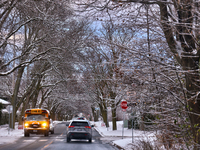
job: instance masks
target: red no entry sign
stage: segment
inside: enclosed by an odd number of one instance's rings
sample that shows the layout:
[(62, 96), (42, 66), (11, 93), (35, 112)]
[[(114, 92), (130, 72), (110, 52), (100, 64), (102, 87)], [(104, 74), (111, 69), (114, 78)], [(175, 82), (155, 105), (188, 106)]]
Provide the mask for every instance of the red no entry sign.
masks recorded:
[(122, 101), (121, 104), (121, 108), (123, 109), (127, 109), (128, 108), (127, 103), (127, 101)]

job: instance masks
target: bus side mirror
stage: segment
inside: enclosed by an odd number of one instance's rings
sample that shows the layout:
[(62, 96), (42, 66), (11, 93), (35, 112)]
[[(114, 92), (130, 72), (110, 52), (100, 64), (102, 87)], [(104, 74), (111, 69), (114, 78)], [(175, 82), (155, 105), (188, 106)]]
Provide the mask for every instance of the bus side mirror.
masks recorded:
[(22, 116), (22, 121), (25, 121), (26, 119), (26, 117)]
[(48, 120), (49, 118), (50, 120), (50, 115), (47, 115), (49, 116), (44, 118)]

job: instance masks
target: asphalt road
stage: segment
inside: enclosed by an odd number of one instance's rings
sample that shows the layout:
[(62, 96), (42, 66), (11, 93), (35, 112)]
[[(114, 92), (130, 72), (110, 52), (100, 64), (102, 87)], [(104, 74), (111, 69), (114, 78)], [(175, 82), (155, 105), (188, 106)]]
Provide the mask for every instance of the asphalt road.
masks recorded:
[(98, 132), (93, 129), (93, 138), (92, 143), (90, 143), (86, 140), (74, 140), (72, 139), (70, 143), (67, 143), (66, 140), (66, 127), (65, 123), (59, 123), (61, 124), (57, 124), (54, 130), (54, 134), (50, 134), (48, 137), (43, 136), (45, 135), (40, 135), (30, 134), (30, 137), (23, 137), (18, 140), (14, 143), (12, 143), (0, 146), (0, 150), (67, 150), (65, 149), (72, 150), (118, 150), (118, 149), (110, 145), (108, 141), (100, 141), (101, 137)]

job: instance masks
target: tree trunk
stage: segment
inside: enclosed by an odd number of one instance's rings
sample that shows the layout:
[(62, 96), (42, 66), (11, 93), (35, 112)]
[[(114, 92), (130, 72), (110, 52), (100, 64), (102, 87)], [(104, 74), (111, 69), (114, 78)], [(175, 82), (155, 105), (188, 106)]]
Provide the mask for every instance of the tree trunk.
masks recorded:
[(99, 105), (101, 112), (103, 120), (106, 125), (106, 127), (110, 127), (109, 126), (107, 115), (107, 107), (105, 107), (106, 104), (102, 105)]
[(92, 111), (92, 112), (94, 119), (95, 122), (98, 121), (98, 110), (94, 110), (96, 109), (93, 107), (91, 107)]
[(23, 103), (22, 109), (19, 117), (19, 125), (22, 125), (23, 123), (22, 118), (21, 120), (22, 116), (24, 116), (25, 111), (27, 108), (28, 104), (30, 100), (29, 96), (31, 95), (27, 95), (26, 98), (26, 99)]
[(113, 130), (117, 130), (116, 117), (116, 107), (114, 107), (116, 106), (112, 107), (112, 118)]
[(103, 109), (105, 110), (102, 110), (102, 114), (103, 120), (106, 126), (106, 127), (110, 127), (109, 126), (107, 115), (107, 110)]
[(200, 134), (197, 133), (199, 132), (198, 130), (200, 127), (200, 120), (199, 116), (200, 112), (200, 94), (196, 94), (200, 91), (199, 85), (200, 85), (199, 81), (200, 77), (199, 79), (198, 62), (199, 59), (195, 56), (192, 56), (190, 53), (189, 57), (187, 53), (185, 54), (183, 53), (182, 63), (183, 69), (187, 72), (185, 73), (186, 85), (187, 92), (188, 106), (189, 106), (188, 111), (193, 112), (188, 114), (191, 122), (192, 132), (196, 143), (200, 144)]
[(39, 103), (39, 108), (41, 108), (46, 98), (45, 97), (46, 94), (48, 90), (45, 92), (44, 93), (42, 89), (41, 92), (42, 90), (42, 95), (40, 105)]
[(109, 92), (110, 96), (110, 97), (112, 101), (111, 102), (111, 107), (112, 117), (112, 121), (113, 127), (112, 125), (113, 130), (117, 130), (116, 119), (116, 107), (117, 105), (115, 100), (116, 96), (116, 93), (112, 91)]
[(56, 118), (55, 112), (53, 111), (51, 111), (50, 116), (52, 119), (53, 120), (57, 119)]
[(13, 114), (12, 126), (10, 123), (10, 128), (13, 128), (14, 130), (15, 126), (16, 114), (17, 110), (16, 107), (16, 103), (18, 98), (18, 94), (21, 81), (21, 80), (24, 70), (25, 67), (20, 67), (18, 70), (18, 72), (17, 79), (16, 79), (14, 91), (12, 97), (11, 103), (13, 107), (13, 112), (12, 116)]
[[(199, 56), (200, 51), (198, 46), (195, 41), (199, 39), (195, 39), (195, 33), (193, 36), (193, 23), (194, 19), (192, 15), (193, 13), (193, 9), (191, 4), (194, 2), (192, 0), (188, 0), (186, 1), (181, 1), (181, 3), (176, 3), (179, 5), (175, 5), (175, 10), (176, 8), (178, 18), (178, 22), (176, 26), (175, 27), (177, 31), (174, 35), (174, 30), (169, 23), (169, 14), (167, 10), (168, 9), (166, 4), (162, 3), (159, 4), (160, 8), (161, 21), (162, 29), (165, 35), (165, 37), (170, 49), (177, 61), (182, 67), (185, 72), (185, 85), (187, 90), (186, 92), (187, 100), (185, 103), (185, 108), (188, 113), (191, 125), (191, 128), (195, 143), (200, 144), (200, 135), (198, 131), (198, 129), (200, 126), (200, 120), (199, 116), (200, 112), (200, 94), (198, 94), (200, 90), (199, 73)], [(183, 52), (180, 57), (180, 54), (177, 52), (181, 50), (182, 48)], [(197, 50), (197, 53), (193, 53), (193, 50)], [(176, 40), (180, 43), (182, 44), (180, 45), (177, 44)], [(198, 149), (196, 146), (194, 149)], [(176, 35), (176, 39), (175, 41), (175, 37)]]
[(0, 126), (2, 123), (2, 119), (3, 121), (2, 114), (2, 110), (3, 106), (1, 102), (0, 105)]
[(37, 103), (37, 99), (40, 91), (42, 89), (40, 87), (41, 77), (40, 77), (37, 82), (37, 85), (36, 85), (33, 97), (32, 102), (32, 108), (36, 108)]

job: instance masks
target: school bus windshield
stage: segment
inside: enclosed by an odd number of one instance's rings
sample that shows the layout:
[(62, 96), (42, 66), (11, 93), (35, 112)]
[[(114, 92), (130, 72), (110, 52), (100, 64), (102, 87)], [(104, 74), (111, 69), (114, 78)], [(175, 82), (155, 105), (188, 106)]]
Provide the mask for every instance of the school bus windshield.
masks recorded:
[(29, 121), (35, 121), (33, 120), (40, 121), (45, 121), (45, 116), (41, 115), (28, 115), (26, 120)]

